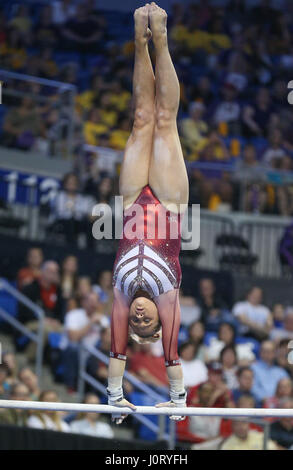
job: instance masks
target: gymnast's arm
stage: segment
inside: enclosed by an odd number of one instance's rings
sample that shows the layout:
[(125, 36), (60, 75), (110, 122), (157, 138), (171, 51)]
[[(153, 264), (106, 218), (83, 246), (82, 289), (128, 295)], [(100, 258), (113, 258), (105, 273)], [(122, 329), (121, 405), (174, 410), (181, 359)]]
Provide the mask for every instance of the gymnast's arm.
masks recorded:
[(136, 407), (124, 399), (122, 384), (126, 361), (126, 353), (128, 341), (129, 317), (129, 303), (128, 298), (114, 286), (114, 297), (111, 318), (111, 348), (108, 375), (108, 386), (107, 390), (108, 396), (108, 404), (118, 406), (126, 406), (136, 410)]
[[(178, 337), (180, 325), (180, 315), (179, 292), (178, 288), (157, 297), (155, 301), (157, 306), (162, 328), (162, 340), (166, 365), (170, 386), (170, 393), (171, 401), (156, 406), (176, 406), (181, 407), (186, 405), (186, 393), (184, 385), (183, 373), (178, 354)], [(182, 417), (174, 417), (171, 419), (182, 419)]]

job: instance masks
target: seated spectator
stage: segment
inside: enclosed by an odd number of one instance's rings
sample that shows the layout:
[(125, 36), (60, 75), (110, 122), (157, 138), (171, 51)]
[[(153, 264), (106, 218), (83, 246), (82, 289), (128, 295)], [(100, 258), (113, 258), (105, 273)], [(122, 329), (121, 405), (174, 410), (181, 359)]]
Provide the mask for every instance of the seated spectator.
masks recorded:
[(273, 325), (275, 329), (284, 327), (283, 326), (283, 325), (285, 314), (285, 310), (283, 305), (278, 303), (274, 305), (272, 310), (273, 318)]
[(286, 371), (292, 380), (293, 380), (293, 365), (292, 363), (288, 361), (289, 354), (292, 350), (289, 344), (290, 340), (286, 338), (285, 339), (281, 339), (279, 343), (276, 346), (276, 365), (281, 367), (282, 368)]
[(245, 129), (244, 130), (247, 137), (256, 137), (254, 136), (262, 137), (266, 137), (268, 130), (268, 126), (272, 115), (274, 111), (274, 107), (271, 100), (270, 91), (266, 88), (262, 87), (257, 91), (255, 102), (245, 107), (243, 113), (243, 121), (245, 125)]
[(210, 279), (206, 278), (200, 280), (199, 289), (199, 297), (198, 302), (201, 309), (201, 319), (204, 323), (206, 331), (217, 331), (220, 323), (226, 319), (230, 318), (231, 316), (226, 310), (226, 305), (224, 301), (216, 292), (214, 282)]
[(120, 116), (116, 126), (115, 129), (112, 130), (110, 134), (109, 146), (114, 149), (119, 150), (124, 150), (126, 146), (128, 139), (130, 135), (130, 121), (129, 117), (125, 116), (121, 115), (123, 116)]
[[(0, 409), (0, 424), (5, 424), (16, 426), (26, 426), (28, 419), (29, 415), (29, 411), (24, 409), (10, 409)], [(25, 384), (19, 383), (15, 383), (11, 388), (9, 398), (11, 400), (25, 401), (29, 400), (29, 390)]]
[[(220, 437), (223, 431), (222, 426), (223, 421), (222, 418), (214, 416), (188, 416), (185, 420), (178, 423), (177, 426), (177, 432), (179, 440), (188, 442), (199, 443), (216, 440)], [(191, 406), (204, 407), (210, 407), (210, 405), (214, 391), (212, 384), (208, 382), (206, 382), (199, 385), (197, 392), (197, 402)]]
[(51, 5), (46, 5), (42, 7), (39, 20), (37, 22), (34, 28), (34, 42), (40, 47), (51, 47), (55, 49), (59, 38), (59, 32), (58, 28), (54, 24), (52, 20), (52, 10)]
[(224, 141), (219, 134), (216, 129), (211, 129), (205, 138), (201, 139), (193, 153), (189, 156), (189, 160), (199, 160), (204, 162), (208, 162), (227, 161), (230, 159), (230, 154), (226, 145)]
[(103, 36), (102, 32), (98, 27), (96, 19), (90, 15), (88, 10), (85, 4), (78, 4), (76, 8), (77, 9), (75, 17), (69, 18), (67, 22), (66, 22), (62, 31), (63, 38), (65, 43), (69, 48), (79, 52), (94, 53), (96, 52), (99, 41)]
[(129, 372), (130, 372), (143, 382), (153, 387), (159, 391), (165, 392), (168, 384), (168, 379), (166, 371), (165, 363), (163, 355), (154, 355), (153, 350), (150, 344), (142, 344), (138, 345), (135, 345), (135, 351), (130, 359)]
[(31, 31), (32, 26), (32, 22), (30, 18), (28, 7), (25, 5), (19, 5), (17, 11), (17, 12), (9, 22), (9, 26), (13, 27), (14, 28), (21, 34), (22, 40), (27, 41), (28, 41), (30, 35), (29, 34)]
[(193, 323), (197, 321), (200, 317), (201, 312), (199, 306), (198, 306), (194, 297), (190, 296), (185, 296), (182, 290), (183, 289), (180, 289), (179, 294), (179, 298), (181, 313), (181, 325), (188, 327)]
[(93, 286), (93, 289), (99, 296), (101, 302), (105, 304), (111, 299), (112, 299), (112, 272), (109, 270), (104, 270), (99, 274), (97, 282), (98, 283)]
[(4, 352), (2, 357), (3, 363), (7, 366), (8, 370), (8, 375), (6, 380), (10, 386), (14, 385), (17, 381), (18, 369), (18, 365), (17, 363), (15, 354), (11, 352)]
[(63, 189), (58, 192), (55, 198), (51, 203), (49, 219), (49, 223), (52, 229), (60, 231), (65, 235), (66, 243), (72, 246), (76, 246), (79, 234), (85, 233), (88, 247), (92, 246), (94, 240), (92, 234), (91, 226), (92, 216), (92, 210), (95, 204), (94, 198), (79, 193), (79, 181), (77, 177), (74, 173), (68, 173), (63, 179)]
[(252, 177), (259, 175), (262, 170), (257, 159), (257, 155), (255, 147), (251, 144), (246, 144), (243, 150), (241, 158), (238, 158), (235, 165), (235, 171), (234, 175), (238, 180), (249, 179)]
[[(208, 378), (207, 383), (211, 384), (213, 391), (209, 398), (208, 406), (213, 407), (221, 408), (226, 407), (233, 407), (234, 405), (231, 392), (226, 385), (223, 380), (222, 372), (222, 368), (221, 363), (213, 362), (208, 365)], [(198, 400), (198, 385), (190, 388), (187, 399), (187, 406), (197, 406)]]
[(182, 344), (179, 348), (179, 355), (181, 360), (181, 364), (183, 372), (185, 387), (193, 387), (201, 383), (206, 381), (208, 377), (207, 370), (206, 366), (202, 360), (196, 358), (197, 349), (197, 345), (190, 341)]
[[(110, 439), (114, 437), (114, 433), (111, 427), (108, 423), (101, 421), (100, 417), (101, 415), (97, 413), (80, 413), (70, 424), (70, 432), (76, 433), (82, 435), (89, 435), (95, 437), (109, 438)], [(95, 405), (100, 404), (99, 398), (93, 393), (87, 394), (83, 403), (87, 404), (91, 404)]]
[(288, 378), (284, 378), (279, 381), (277, 385), (276, 392), (274, 396), (264, 400), (263, 407), (266, 408), (278, 408), (280, 403), (284, 398), (293, 397), (293, 385), (292, 380)]
[(102, 329), (109, 327), (109, 319), (103, 314), (103, 308), (98, 296), (95, 292), (90, 292), (81, 300), (81, 308), (67, 312), (65, 317), (64, 326), (66, 337), (62, 346), (64, 350), (63, 351), (64, 379), (65, 383), (69, 388), (74, 390), (77, 384), (78, 364), (78, 354), (81, 341), (85, 345), (94, 347), (97, 342), (100, 338)]
[(213, 124), (217, 126), (221, 124), (227, 127), (227, 133), (230, 135), (239, 135), (240, 128), (241, 108), (238, 97), (238, 91), (234, 84), (227, 82), (223, 86), (221, 91), (222, 93), (222, 98), (215, 108), (213, 112), (212, 120)]
[(248, 293), (246, 299), (246, 301), (238, 302), (233, 306), (233, 313), (240, 323), (239, 332), (241, 335), (250, 336), (258, 340), (262, 340), (268, 337), (272, 327), (272, 316), (269, 309), (264, 305), (261, 304), (263, 294), (262, 289), (253, 286)]
[[(27, 424), (28, 427), (39, 429), (45, 429), (55, 431), (70, 432), (70, 428), (68, 424), (62, 419), (63, 414), (62, 412), (54, 411), (42, 410), (44, 411), (33, 411), (28, 419)], [(59, 401), (57, 393), (53, 390), (46, 390), (40, 393), (39, 400), (41, 402), (57, 402)]]
[(255, 347), (255, 343), (251, 340), (243, 338), (236, 336), (236, 328), (234, 324), (227, 321), (223, 321), (220, 325), (217, 333), (208, 333), (205, 342), (205, 360), (209, 362), (212, 361), (218, 361), (220, 357), (220, 353), (225, 346), (231, 346), (235, 348), (237, 354), (238, 360), (239, 365), (247, 365), (255, 360), (255, 355), (254, 351)]
[(263, 154), (261, 158), (262, 163), (269, 167), (274, 168), (278, 168), (280, 161), (286, 156), (286, 152), (283, 147), (283, 139), (281, 131), (278, 129), (274, 129), (272, 133), (270, 134), (269, 139), (269, 146)]
[(271, 331), (270, 335), (270, 339), (271, 339), (276, 342), (280, 341), (282, 339), (289, 339), (287, 340), (293, 339), (293, 307), (288, 307), (285, 311), (283, 326), (282, 328), (275, 328)]
[(243, 396), (249, 396), (253, 398), (256, 407), (261, 407), (261, 402), (257, 400), (257, 399), (252, 390), (253, 385), (254, 373), (250, 367), (244, 366), (238, 369), (237, 373), (238, 385), (232, 391), (232, 396), (235, 403), (238, 403), (239, 399)]
[(30, 394), (30, 400), (38, 400), (41, 391), (38, 384), (38, 378), (34, 372), (28, 367), (23, 367), (20, 371), (18, 375), (19, 380), (20, 382), (25, 384), (29, 390)]
[(7, 366), (4, 364), (0, 363), (0, 399), (7, 399), (9, 396), (10, 386), (7, 380), (9, 375), (9, 371)]
[(3, 145), (10, 147), (16, 147), (20, 149), (26, 150), (30, 149), (33, 145), (35, 137), (40, 134), (41, 125), (34, 101), (28, 97), (23, 97), (20, 107), (12, 107), (8, 112), (5, 117), (3, 125), (3, 134), (1, 138)]
[(61, 270), (61, 275), (60, 284), (62, 291), (62, 297), (66, 300), (70, 298), (75, 294), (77, 282), (78, 270), (78, 261), (76, 256), (70, 255), (63, 260)]
[(288, 374), (285, 370), (280, 367), (275, 365), (276, 355), (276, 347), (272, 341), (264, 341), (261, 343), (260, 354), (260, 359), (251, 365), (251, 367), (254, 373), (254, 381), (252, 390), (255, 395), (257, 399), (262, 401), (275, 395), (277, 386), (279, 382), (282, 378), (288, 378)]
[(208, 127), (206, 123), (203, 119), (203, 115), (205, 110), (205, 107), (201, 101), (190, 103), (189, 110), (189, 117), (185, 118), (179, 123), (181, 134), (181, 140), (187, 151), (192, 153), (196, 150), (199, 143), (206, 135), (208, 130)]
[(195, 321), (189, 326), (188, 333), (188, 340), (196, 345), (196, 358), (201, 360), (204, 361), (205, 349), (204, 345), (203, 345), (205, 330), (203, 323), (200, 321)]
[(27, 266), (19, 270), (17, 274), (17, 281), (19, 289), (21, 289), (26, 285), (31, 283), (39, 278), (41, 274), (41, 266), (43, 262), (43, 254), (42, 249), (35, 247), (30, 248), (27, 254)]
[(72, 4), (71, 0), (55, 0), (52, 4), (52, 20), (53, 24), (59, 26), (63, 25), (71, 19), (76, 13), (76, 5)]
[[(293, 444), (293, 417), (283, 417), (271, 424), (270, 429), (270, 438), (274, 440), (277, 444), (279, 449), (290, 449)], [(281, 399), (279, 403), (279, 409), (293, 409), (293, 401), (292, 397), (286, 397)]]
[[(57, 263), (53, 261), (47, 261), (42, 265), (40, 278), (23, 287), (22, 293), (26, 296), (33, 302), (43, 309), (45, 315), (44, 328), (44, 344), (46, 347), (48, 340), (48, 333), (53, 332), (62, 331), (63, 314), (62, 309), (62, 297), (60, 288), (59, 267)], [(19, 320), (27, 326), (31, 331), (36, 332), (39, 327), (39, 322), (32, 311), (23, 304), (19, 303)], [(34, 361), (36, 352), (36, 343), (30, 342), (26, 352), (27, 357), (30, 361)]]
[(81, 303), (85, 296), (86, 297), (93, 290), (91, 281), (90, 277), (86, 276), (81, 276), (77, 279), (76, 294), (76, 298), (78, 303)]
[[(264, 449), (264, 433), (256, 431), (250, 429), (249, 421), (233, 420), (232, 424), (233, 434), (225, 440), (223, 444), (220, 446), (220, 450), (260, 450)], [(267, 444), (267, 450), (277, 450), (276, 444), (270, 439)]]
[(109, 127), (105, 123), (101, 122), (101, 111), (96, 108), (92, 108), (87, 119), (84, 124), (84, 137), (87, 144), (95, 146), (99, 146), (100, 136), (108, 132)]
[(227, 385), (230, 390), (236, 388), (238, 384), (237, 376), (238, 364), (238, 360), (236, 351), (233, 346), (226, 346), (221, 350), (220, 357), (220, 362), (222, 366), (222, 372), (224, 381)]

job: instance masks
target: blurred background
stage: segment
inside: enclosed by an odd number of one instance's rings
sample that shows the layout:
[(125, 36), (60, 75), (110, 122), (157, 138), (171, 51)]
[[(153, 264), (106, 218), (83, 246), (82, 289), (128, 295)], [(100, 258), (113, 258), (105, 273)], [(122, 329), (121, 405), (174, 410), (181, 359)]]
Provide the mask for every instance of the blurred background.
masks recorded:
[[(106, 403), (107, 360), (110, 348), (111, 272), (117, 248), (117, 240), (95, 240), (92, 235), (92, 208), (97, 203), (114, 204), (123, 152), (133, 121), (132, 80), (134, 51), (133, 34), (133, 10), (143, 4), (137, 1), (95, 0), (24, 1), (0, 1), (0, 79), (2, 83), (0, 114), (0, 337), (3, 355), (0, 367), (0, 398)], [(292, 407), (293, 370), (288, 358), (293, 346), (293, 297), (292, 286), (293, 260), (293, 113), (288, 101), (289, 83), (293, 78), (293, 1), (261, 0), (163, 1), (159, 3), (168, 13), (169, 48), (180, 81), (181, 93), (178, 126), (190, 183), (190, 204), (201, 205), (201, 241), (199, 250), (181, 252), (183, 278), (180, 299), (182, 312), (179, 345), (190, 405), (213, 407)], [(129, 417), (121, 427), (112, 427), (108, 416), (0, 411), (0, 435), (3, 448), (27, 446), (26, 434), (18, 435), (16, 426), (20, 426), (43, 447), (61, 445), (77, 448), (110, 448), (115, 438), (115, 448), (182, 448), (289, 449), (293, 444), (293, 419), (237, 421), (208, 417), (190, 417), (175, 427), (161, 417)], [(137, 404), (151, 405), (169, 396), (161, 344), (142, 346), (129, 342), (125, 396)], [(50, 442), (45, 430), (56, 430), (56, 437)]]

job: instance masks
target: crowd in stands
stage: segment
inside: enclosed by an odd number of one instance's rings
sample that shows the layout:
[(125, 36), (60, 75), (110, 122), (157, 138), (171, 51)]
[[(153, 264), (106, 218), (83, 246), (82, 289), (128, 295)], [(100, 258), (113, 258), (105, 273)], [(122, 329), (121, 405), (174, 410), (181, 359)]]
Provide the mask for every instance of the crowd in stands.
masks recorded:
[[(293, 203), (291, 182), (278, 184), (263, 176), (269, 171), (279, 171), (282, 175), (292, 172), (293, 143), (291, 129), (293, 124), (292, 111), (288, 102), (288, 83), (292, 79), (293, 63), (292, 57), (293, 45), (292, 14), (291, 2), (282, 2), (286, 9), (274, 10), (269, 0), (260, 0), (259, 5), (249, 9), (244, 0), (231, 0), (223, 7), (212, 7), (208, 1), (201, 1), (187, 7), (174, 3), (168, 19), (170, 51), (178, 74), (181, 88), (181, 97), (178, 124), (181, 141), (190, 176), (190, 202), (212, 210), (242, 210), (261, 213), (291, 215), (293, 211)], [(0, 11), (0, 67), (34, 76), (65, 82), (76, 86), (75, 112), (72, 117), (66, 96), (61, 99), (58, 89), (35, 83), (8, 80), (6, 87), (10, 92), (5, 95), (5, 105), (1, 111), (2, 131), (0, 137), (2, 144), (45, 154), (61, 153), (69, 132), (68, 122), (74, 120), (74, 153), (79, 154), (83, 143), (123, 151), (130, 132), (133, 113), (133, 104), (131, 98), (134, 48), (133, 37), (133, 23), (131, 14), (99, 11), (92, 0), (80, 1), (59, 0), (37, 8), (11, 3)], [(238, 184), (247, 179), (242, 195)], [(90, 156), (90, 168), (96, 157)]]
[[(244, 300), (237, 299), (228, 304), (212, 279), (205, 277), (200, 280), (198, 293), (187, 296), (180, 291), (181, 321), (179, 340), (179, 352), (190, 406), (261, 408), (291, 408), (293, 404), (293, 363), (289, 361), (290, 343), (293, 338), (293, 308), (289, 305), (267, 305), (261, 288), (253, 285)], [(111, 343), (110, 320), (112, 297), (111, 272), (101, 270), (94, 279), (80, 275), (78, 259), (71, 254), (61, 261), (46, 260), (41, 249), (33, 246), (28, 252), (26, 265), (17, 272), (16, 282), (19, 290), (45, 311), (44, 337), (45, 343), (45, 361), (51, 368), (54, 378), (66, 386), (69, 394), (76, 392), (78, 380), (79, 349), (80, 345), (96, 347), (108, 357)], [(261, 424), (246, 423), (213, 417), (198, 417), (192, 416), (177, 424), (178, 440), (193, 446), (204, 445), (227, 448), (257, 448), (262, 446), (263, 430)], [(14, 336), (16, 346), (26, 357), (27, 365), (18, 371), (14, 354), (6, 353), (0, 369), (0, 398), (35, 399), (46, 401), (58, 401), (55, 390), (39, 390), (37, 379), (31, 369), (36, 357), (36, 348), (32, 342), (21, 343), (18, 336)], [(91, 415), (78, 416), (78, 421), (60, 413), (30, 413), (10, 410), (0, 412), (0, 422), (11, 422), (41, 428), (112, 436), (113, 432), (107, 423), (101, 422)], [(129, 339), (127, 368), (129, 372), (162, 396), (167, 397), (168, 384), (161, 342), (140, 345)], [(293, 418), (269, 419), (271, 438), (268, 448), (290, 448), (293, 444)], [(87, 372), (102, 384), (107, 385), (107, 366), (89, 353), (87, 361)], [(33, 332), (37, 329), (37, 323), (27, 308), (19, 304), (18, 319)], [(106, 402), (104, 396), (97, 397), (97, 391), (88, 385), (86, 403)], [(137, 395), (132, 384), (127, 379), (124, 383), (125, 395), (135, 402)]]

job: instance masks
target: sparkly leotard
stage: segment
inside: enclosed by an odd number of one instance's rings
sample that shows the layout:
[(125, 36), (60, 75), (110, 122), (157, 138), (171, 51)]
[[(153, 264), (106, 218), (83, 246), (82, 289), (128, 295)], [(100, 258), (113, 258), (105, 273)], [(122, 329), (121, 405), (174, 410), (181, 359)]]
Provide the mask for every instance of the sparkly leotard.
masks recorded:
[(142, 190), (140, 194), (132, 206), (124, 211), (123, 226), (123, 237), (120, 242), (113, 270), (113, 285), (125, 294), (129, 299), (133, 298), (137, 290), (141, 289), (148, 292), (152, 299), (170, 290), (179, 288), (181, 280), (181, 270), (179, 262), (179, 256), (181, 239), (180, 232), (180, 215), (167, 210), (153, 193), (148, 184)]

